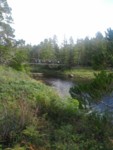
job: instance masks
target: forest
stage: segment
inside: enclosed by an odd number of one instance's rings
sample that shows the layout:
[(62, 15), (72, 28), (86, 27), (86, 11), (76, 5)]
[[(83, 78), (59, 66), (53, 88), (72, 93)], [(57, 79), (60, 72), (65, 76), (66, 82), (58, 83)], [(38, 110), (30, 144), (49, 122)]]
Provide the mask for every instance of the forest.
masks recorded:
[(71, 36), (69, 40), (65, 39), (61, 45), (58, 45), (58, 40), (56, 36), (53, 36), (53, 39), (49, 38), (50, 39), (45, 39), (44, 41), (37, 45), (35, 45), (31, 47), (30, 56), (30, 61), (34, 61), (32, 59), (36, 60), (35, 59), (44, 61), (59, 62), (64, 64), (69, 68), (78, 66), (87, 67), (91, 67), (94, 69), (105, 69), (111, 67), (112, 67), (112, 60), (113, 52), (112, 54), (113, 34), (113, 30), (110, 28), (108, 28), (106, 32), (105, 30), (105, 36), (103, 36), (101, 32), (97, 32), (95, 37), (90, 39), (87, 37), (84, 39), (77, 39), (76, 43), (74, 43), (74, 41), (72, 37)]
[[(105, 30), (105, 35), (98, 31), (95, 36), (91, 38), (79, 39), (75, 40), (71, 36), (69, 40), (65, 39), (62, 44), (59, 44), (56, 34), (51, 38), (47, 39), (36, 45), (26, 44), (24, 39), (17, 40), (15, 37), (15, 33), (12, 27), (13, 20), (11, 12), (12, 10), (9, 6), (6, 0), (0, 0), (0, 150), (113, 150), (113, 106), (106, 104), (101, 99), (106, 96), (112, 96), (113, 90), (113, 29), (109, 28)], [(45, 84), (38, 76), (34, 78), (32, 73), (42, 73), (54, 76), (58, 75), (63, 78), (73, 78), (74, 86), (69, 89), (70, 97), (65, 97), (63, 98), (59, 96), (55, 89), (50, 86)], [(96, 111), (92, 109), (92, 104), (97, 104), (102, 103), (108, 108), (103, 112)], [(52, 68), (48, 66), (53, 64)]]

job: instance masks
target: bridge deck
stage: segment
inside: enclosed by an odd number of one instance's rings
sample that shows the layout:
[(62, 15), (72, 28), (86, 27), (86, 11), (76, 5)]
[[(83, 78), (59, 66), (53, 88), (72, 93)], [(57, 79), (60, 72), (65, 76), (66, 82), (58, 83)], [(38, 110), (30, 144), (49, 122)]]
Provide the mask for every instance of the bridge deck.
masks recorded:
[(59, 65), (63, 66), (64, 64), (51, 63), (27, 63), (30, 65), (46, 65), (57, 66), (61, 66)]

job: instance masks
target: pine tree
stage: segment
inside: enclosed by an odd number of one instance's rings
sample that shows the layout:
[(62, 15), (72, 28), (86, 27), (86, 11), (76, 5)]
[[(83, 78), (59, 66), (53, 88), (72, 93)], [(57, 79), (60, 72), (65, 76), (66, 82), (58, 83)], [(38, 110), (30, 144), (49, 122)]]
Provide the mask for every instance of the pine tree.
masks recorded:
[(13, 20), (11, 16), (11, 9), (8, 4), (7, 1), (8, 0), (0, 0), (0, 45), (6, 45), (11, 44), (12, 39), (13, 41), (14, 35), (14, 30), (11, 26), (11, 25), (13, 21)]
[(11, 54), (10, 49), (11, 51), (11, 47), (14, 41), (14, 30), (11, 26), (11, 25), (13, 21), (12, 17), (11, 16), (11, 9), (8, 4), (7, 1), (8, 0), (0, 0), (0, 64), (7, 64), (11, 58), (12, 57)]

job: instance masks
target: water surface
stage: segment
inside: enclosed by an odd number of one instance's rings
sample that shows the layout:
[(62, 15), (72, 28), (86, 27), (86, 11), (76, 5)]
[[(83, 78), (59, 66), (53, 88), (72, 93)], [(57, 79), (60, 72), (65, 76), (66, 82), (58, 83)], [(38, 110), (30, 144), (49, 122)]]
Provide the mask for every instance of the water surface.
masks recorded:
[[(71, 96), (69, 92), (70, 88), (76, 84), (74, 82), (70, 80), (66, 80), (58, 78), (53, 78), (53, 77), (51, 78), (44, 78), (44, 82), (48, 85), (49, 85), (55, 89), (60, 96), (64, 98), (67, 97)], [(93, 106), (92, 104), (92, 110), (100, 112), (104, 112), (106, 111), (113, 112), (113, 94), (111, 95), (110, 95), (103, 97), (99, 103), (97, 105), (96, 102)]]
[(70, 96), (70, 95), (69, 91), (72, 86), (74, 86), (74, 83), (71, 81), (65, 80), (58, 78), (45, 78), (45, 83), (53, 87), (58, 93), (61, 97), (65, 97)]

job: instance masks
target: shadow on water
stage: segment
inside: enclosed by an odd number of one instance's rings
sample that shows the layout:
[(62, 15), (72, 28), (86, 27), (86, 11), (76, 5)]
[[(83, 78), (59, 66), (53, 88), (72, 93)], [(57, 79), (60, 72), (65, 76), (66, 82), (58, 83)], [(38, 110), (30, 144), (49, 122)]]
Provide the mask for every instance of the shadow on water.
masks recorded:
[[(65, 79), (60, 77), (52, 77), (46, 76), (46, 77), (41, 75), (40, 80), (42, 80), (45, 84), (50, 86), (54, 88), (59, 95), (60, 96), (64, 98), (66, 97), (70, 97), (71, 96), (69, 92), (70, 88), (75, 85), (76, 85), (78, 84), (73, 81), (74, 80), (69, 79)], [(91, 107), (91, 109), (100, 113), (102, 113), (106, 111), (109, 112), (113, 112), (113, 94), (109, 95), (111, 96), (106, 96), (102, 98), (100, 102), (97, 104), (93, 104)], [(39, 80), (39, 75), (38, 78)]]
[[(71, 87), (75, 85), (75, 83), (71, 80), (66, 80), (59, 78), (45, 78), (44, 81), (47, 85), (49, 85), (55, 89), (61, 97), (66, 98), (64, 97), (69, 97), (70, 95), (69, 91)], [(97, 104), (93, 104), (92, 106), (92, 110), (96, 111), (100, 113), (107, 112), (105, 111), (109, 112), (113, 112), (113, 94), (109, 95), (111, 96), (106, 96), (102, 98), (100, 102)]]
[(106, 112), (113, 112), (113, 94), (106, 96), (102, 98), (100, 102), (97, 104), (92, 105), (92, 108), (93, 110), (101, 113)]

